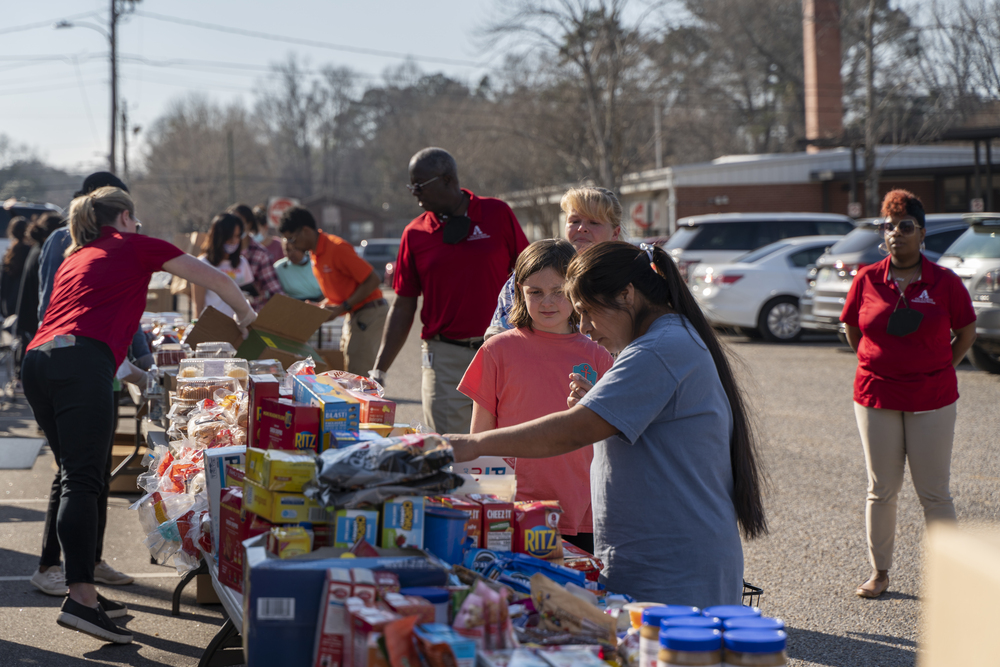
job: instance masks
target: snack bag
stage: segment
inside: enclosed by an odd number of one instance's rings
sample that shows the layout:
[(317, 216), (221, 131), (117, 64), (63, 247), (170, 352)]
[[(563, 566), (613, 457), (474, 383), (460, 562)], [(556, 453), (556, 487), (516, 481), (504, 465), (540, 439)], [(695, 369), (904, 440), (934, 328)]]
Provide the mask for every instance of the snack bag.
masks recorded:
[(485, 602), (481, 596), (476, 593), (470, 593), (462, 604), (456, 616), (452, 628), (459, 634), (473, 641), (476, 647), (477, 651), (485, 649), (486, 626), (488, 621)]
[(559, 523), (562, 511), (558, 501), (522, 501), (514, 503), (514, 552), (527, 554), (542, 559), (560, 561), (563, 557), (562, 538), (559, 527)]

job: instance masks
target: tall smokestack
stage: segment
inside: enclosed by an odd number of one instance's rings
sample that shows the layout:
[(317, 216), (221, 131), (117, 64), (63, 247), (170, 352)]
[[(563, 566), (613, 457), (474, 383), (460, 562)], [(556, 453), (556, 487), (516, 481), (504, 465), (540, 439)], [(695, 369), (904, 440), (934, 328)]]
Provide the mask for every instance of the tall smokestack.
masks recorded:
[[(841, 65), (840, 13), (838, 0), (803, 0), (805, 122), (807, 139), (836, 139), (843, 134), (843, 119)], [(809, 152), (818, 150), (810, 145)]]

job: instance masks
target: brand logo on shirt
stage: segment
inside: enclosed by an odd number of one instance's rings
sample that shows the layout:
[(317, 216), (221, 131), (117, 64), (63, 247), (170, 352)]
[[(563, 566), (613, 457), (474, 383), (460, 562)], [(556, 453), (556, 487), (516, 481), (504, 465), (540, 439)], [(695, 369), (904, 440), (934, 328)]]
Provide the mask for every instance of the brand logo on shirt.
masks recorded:
[(328, 265), (322, 265), (320, 268), (323, 273), (332, 273), (333, 271), (332, 267)]
[(916, 303), (920, 303), (931, 304), (936, 305), (936, 303), (928, 294), (925, 288), (922, 293), (918, 296), (912, 299), (912, 302)]
[(471, 234), (467, 238), (467, 240), (478, 240), (490, 238), (490, 236), (482, 231), (479, 225), (475, 225)]

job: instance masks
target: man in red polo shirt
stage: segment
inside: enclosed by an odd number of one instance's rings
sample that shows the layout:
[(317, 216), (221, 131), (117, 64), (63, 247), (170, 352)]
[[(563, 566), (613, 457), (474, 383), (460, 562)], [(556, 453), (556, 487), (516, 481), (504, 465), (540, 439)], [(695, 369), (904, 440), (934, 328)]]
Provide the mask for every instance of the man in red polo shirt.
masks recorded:
[(425, 211), (404, 228), (393, 283), (396, 296), (387, 321), (381, 347), (370, 377), (381, 382), (404, 343), (412, 325), (419, 295), (424, 297), (420, 316), (422, 324), (422, 399), (425, 425), (439, 433), (469, 433), (473, 402), (456, 389), (482, 342), (499, 294), (520, 253), (529, 243), (509, 206), (498, 199), (477, 196), (460, 187), (455, 159), (441, 148), (425, 148), (413, 156), (409, 162), (410, 190)]
[(278, 230), (287, 243), (298, 250), (311, 253), (313, 271), (325, 299), (321, 305), (332, 312), (332, 318), (347, 314), (342, 333), (340, 348), (344, 355), (346, 370), (357, 375), (366, 376), (373, 366), (388, 308), (387, 302), (378, 288), (379, 278), (367, 262), (356, 254), (352, 245), (339, 237), (319, 231), (314, 218), (306, 208), (297, 206), (284, 210)]

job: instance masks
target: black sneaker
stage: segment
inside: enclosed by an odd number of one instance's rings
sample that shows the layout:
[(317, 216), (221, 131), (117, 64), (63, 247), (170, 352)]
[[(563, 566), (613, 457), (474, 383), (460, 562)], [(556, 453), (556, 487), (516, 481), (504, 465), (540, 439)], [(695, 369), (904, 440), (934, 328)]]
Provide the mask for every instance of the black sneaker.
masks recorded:
[(98, 593), (97, 598), (100, 605), (109, 618), (118, 618), (127, 615), (128, 611), (125, 604), (106, 599)]
[(133, 638), (131, 633), (115, 624), (100, 606), (96, 608), (90, 608), (76, 602), (67, 596), (62, 606), (61, 611), (57, 618), (57, 623), (61, 626), (82, 632), (106, 641), (122, 644), (131, 643)]

